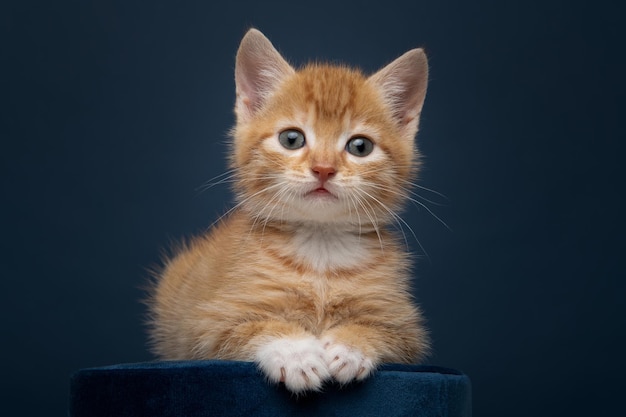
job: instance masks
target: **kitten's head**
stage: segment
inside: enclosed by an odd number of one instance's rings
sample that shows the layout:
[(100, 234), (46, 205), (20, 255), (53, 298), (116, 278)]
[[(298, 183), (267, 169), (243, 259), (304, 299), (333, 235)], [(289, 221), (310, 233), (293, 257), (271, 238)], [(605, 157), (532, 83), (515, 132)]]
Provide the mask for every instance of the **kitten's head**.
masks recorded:
[(251, 29), (242, 40), (236, 59), (237, 123), (233, 131), (234, 143), (230, 162), (236, 173), (236, 193), (242, 208), (262, 220), (331, 223), (361, 228), (368, 227), (376, 228), (391, 221), (405, 198), (416, 170), (417, 156), (414, 140), (426, 91), (428, 72), (426, 56), (421, 49), (412, 49), (373, 75), (366, 78), (360, 71), (339, 66), (313, 64), (296, 71), (281, 56), (261, 32)]

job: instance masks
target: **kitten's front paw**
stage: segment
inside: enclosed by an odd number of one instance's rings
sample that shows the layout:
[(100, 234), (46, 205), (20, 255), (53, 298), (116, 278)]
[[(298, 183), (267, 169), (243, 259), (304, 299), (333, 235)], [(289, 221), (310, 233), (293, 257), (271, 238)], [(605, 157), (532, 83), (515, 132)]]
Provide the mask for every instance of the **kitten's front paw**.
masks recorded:
[(269, 380), (276, 383), (284, 382), (287, 389), (295, 393), (299, 393), (310, 390), (317, 390), (321, 389), (323, 382), (330, 377), (325, 358), (325, 351), (323, 346), (317, 338), (312, 336), (307, 338), (283, 338), (277, 339), (261, 347), (257, 352), (256, 361)]
[(373, 361), (362, 353), (360, 350), (335, 341), (332, 339), (324, 339), (323, 343), (325, 350), (325, 359), (330, 373), (335, 380), (342, 384), (348, 383), (354, 380), (362, 380), (369, 376), (375, 369), (375, 365)]

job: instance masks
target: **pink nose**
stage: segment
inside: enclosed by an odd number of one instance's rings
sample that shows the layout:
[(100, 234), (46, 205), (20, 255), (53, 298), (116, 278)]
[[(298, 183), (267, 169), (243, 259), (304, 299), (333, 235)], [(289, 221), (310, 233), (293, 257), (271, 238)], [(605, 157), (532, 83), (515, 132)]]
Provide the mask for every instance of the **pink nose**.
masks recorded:
[(323, 183), (325, 182), (331, 177), (335, 174), (335, 170), (333, 167), (327, 166), (315, 166), (311, 168), (311, 169), (315, 176)]

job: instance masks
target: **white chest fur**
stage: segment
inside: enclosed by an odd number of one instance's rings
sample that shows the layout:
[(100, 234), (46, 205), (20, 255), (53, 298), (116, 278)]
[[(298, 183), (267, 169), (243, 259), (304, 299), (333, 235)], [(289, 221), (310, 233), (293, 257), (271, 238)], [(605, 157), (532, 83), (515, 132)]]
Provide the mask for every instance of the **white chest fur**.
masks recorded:
[(346, 269), (360, 266), (367, 260), (371, 244), (368, 239), (353, 233), (339, 230), (332, 227), (302, 227), (296, 231), (292, 240), (293, 255), (297, 260), (305, 263), (317, 271), (322, 271), (330, 269)]

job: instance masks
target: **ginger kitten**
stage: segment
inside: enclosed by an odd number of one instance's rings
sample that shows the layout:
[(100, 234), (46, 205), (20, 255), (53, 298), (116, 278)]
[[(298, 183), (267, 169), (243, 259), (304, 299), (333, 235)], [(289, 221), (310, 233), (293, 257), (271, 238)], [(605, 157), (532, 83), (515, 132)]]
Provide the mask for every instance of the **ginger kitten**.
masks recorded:
[(345, 383), (366, 378), (383, 362), (412, 363), (421, 359), (428, 350), (428, 339), (421, 315), (410, 294), (410, 258), (388, 226), (396, 220), (416, 171), (417, 153), (414, 142), (427, 85), (428, 70), (426, 57), (422, 49), (412, 49), (370, 77), (347, 67), (313, 64), (296, 71), (281, 56), (262, 33), (252, 28), (243, 38), (236, 57), (236, 118), (230, 162), (238, 205), (207, 234), (194, 240), (166, 263), (151, 294), (151, 339), (154, 352), (162, 359), (220, 359), (254, 361), (271, 382), (282, 382), (294, 393), (320, 389), (327, 379)]

